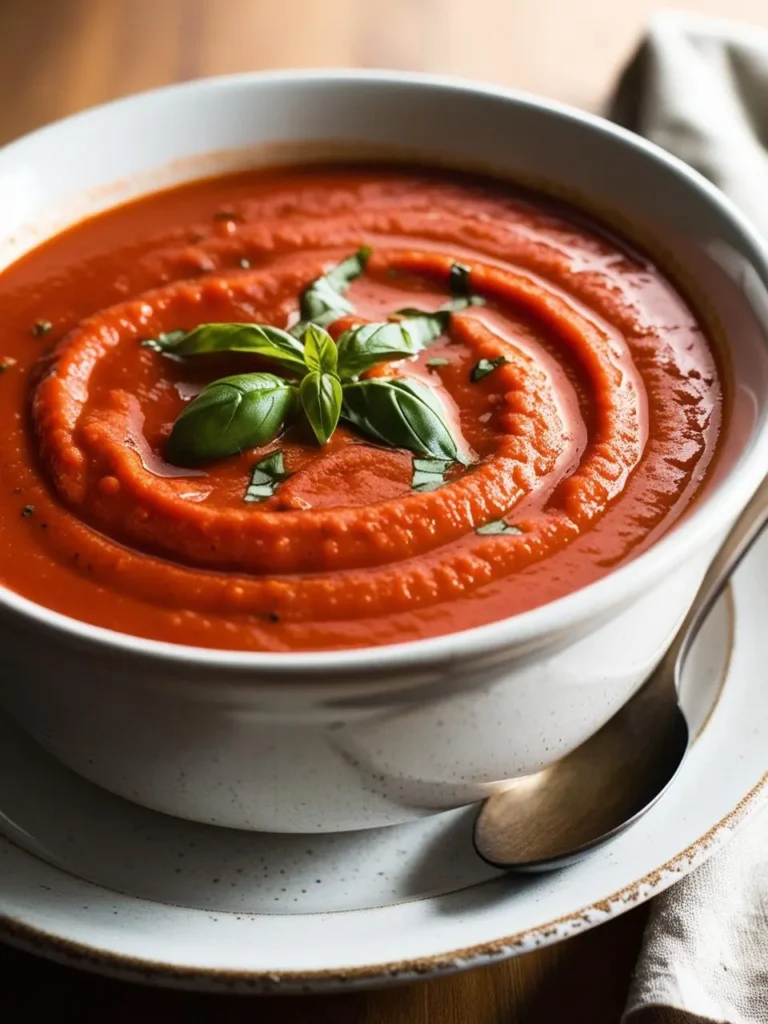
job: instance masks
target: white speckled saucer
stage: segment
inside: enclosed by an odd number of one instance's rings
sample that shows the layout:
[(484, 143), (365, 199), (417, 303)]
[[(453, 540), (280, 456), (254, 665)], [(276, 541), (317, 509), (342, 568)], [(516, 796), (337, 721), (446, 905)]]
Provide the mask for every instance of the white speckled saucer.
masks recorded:
[(168, 818), (113, 797), (60, 766), (6, 719), (0, 719), (0, 868), (0, 936), (23, 947), (66, 962), (133, 979), (201, 989), (305, 991), (367, 985), (456, 970), (511, 956), (599, 923), (662, 890), (713, 852), (745, 817), (768, 800), (768, 690), (765, 686), (768, 536), (737, 574), (730, 597), (721, 601), (690, 658), (682, 697), (698, 739), (671, 791), (631, 830), (581, 863), (549, 876), (504, 877), (479, 861), (471, 847), (472, 809), (455, 811), (412, 824), (373, 831), (309, 837), (242, 833)]

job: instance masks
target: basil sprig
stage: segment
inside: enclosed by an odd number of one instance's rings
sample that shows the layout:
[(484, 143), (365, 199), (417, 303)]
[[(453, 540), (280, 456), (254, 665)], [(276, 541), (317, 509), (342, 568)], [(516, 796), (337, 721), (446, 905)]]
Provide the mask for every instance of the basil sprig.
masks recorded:
[[(191, 355), (221, 351), (256, 351), (276, 362), (283, 359), (288, 369), (302, 377), (298, 384), (269, 373), (247, 373), (215, 380), (188, 404), (175, 422), (168, 442), (167, 457), (179, 465), (194, 465), (228, 456), (271, 441), (295, 412), (298, 400), (320, 445), (328, 443), (341, 417), (384, 444), (407, 449), (428, 457), (454, 460), (459, 457), (438, 395), (431, 388), (407, 378), (357, 379), (361, 372), (380, 362), (414, 355), (446, 329), (450, 315), (445, 313), (394, 323), (364, 325), (344, 333), (337, 345), (325, 329), (313, 323), (305, 328), (300, 363), (278, 333), (259, 325), (206, 325), (172, 340), (163, 351)], [(240, 329), (249, 326), (255, 328), (250, 333)], [(224, 328), (219, 340), (217, 328)]]
[(223, 458), (248, 448), (264, 445), (274, 437), (294, 412), (297, 404), (296, 386), (270, 373), (250, 373), (226, 377), (213, 382), (188, 404), (174, 423), (167, 445), (167, 455), (170, 461), (179, 465), (195, 465)]
[[(240, 323), (205, 323), (190, 331), (173, 331), (141, 343), (174, 359), (227, 351), (257, 354), (289, 374), (290, 380), (272, 373), (247, 373), (215, 380), (186, 406), (173, 425), (166, 453), (173, 463), (194, 466), (270, 442), (301, 407), (319, 443), (327, 444), (342, 418), (381, 443), (410, 450), (424, 460), (442, 460), (443, 470), (434, 465), (418, 470), (432, 479), (414, 479), (415, 490), (438, 484), (451, 461), (465, 461), (450, 431), (442, 403), (433, 388), (410, 378), (358, 378), (380, 362), (413, 357), (449, 329), (453, 307), (471, 302), (468, 268), (456, 263), (451, 269), (450, 284), (454, 300), (439, 311), (406, 310), (397, 322), (364, 324), (349, 329), (335, 342), (322, 325), (353, 309), (345, 296), (349, 283), (362, 273), (371, 250), (363, 248), (311, 284), (299, 300), (303, 323), (289, 332), (268, 325)], [(262, 500), (285, 475), (281, 452), (279, 464), (263, 461), (255, 466), (246, 500)]]
[(405, 448), (423, 456), (454, 461), (459, 460), (457, 445), (445, 422), (442, 404), (434, 391), (414, 380), (405, 378), (372, 378), (347, 384), (343, 390), (342, 416), (364, 433), (389, 446)]

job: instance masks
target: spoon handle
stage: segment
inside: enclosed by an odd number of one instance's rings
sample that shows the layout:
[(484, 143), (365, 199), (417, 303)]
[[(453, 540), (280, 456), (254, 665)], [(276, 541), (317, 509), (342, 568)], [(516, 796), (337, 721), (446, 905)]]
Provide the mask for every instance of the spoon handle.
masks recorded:
[(666, 667), (673, 668), (677, 676), (693, 642), (731, 575), (759, 537), (768, 522), (768, 476), (760, 485), (750, 501), (741, 513), (714, 557), (702, 581), (689, 610), (662, 662)]

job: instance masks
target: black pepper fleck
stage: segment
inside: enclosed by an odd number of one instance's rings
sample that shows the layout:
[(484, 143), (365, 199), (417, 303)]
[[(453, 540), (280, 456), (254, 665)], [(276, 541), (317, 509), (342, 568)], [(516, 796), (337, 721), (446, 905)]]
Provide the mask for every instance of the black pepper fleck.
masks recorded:
[(53, 325), (50, 321), (44, 320), (37, 320), (32, 327), (32, 334), (36, 337), (41, 337), (49, 333), (52, 329)]
[(278, 623), (280, 622), (280, 618), (278, 614), (274, 612), (269, 614), (268, 618), (269, 618), (270, 622), (274, 623)]
[(24, 506), (21, 512), (21, 516), (25, 518), (29, 517), (33, 514), (35, 510), (34, 505), (28, 504)]

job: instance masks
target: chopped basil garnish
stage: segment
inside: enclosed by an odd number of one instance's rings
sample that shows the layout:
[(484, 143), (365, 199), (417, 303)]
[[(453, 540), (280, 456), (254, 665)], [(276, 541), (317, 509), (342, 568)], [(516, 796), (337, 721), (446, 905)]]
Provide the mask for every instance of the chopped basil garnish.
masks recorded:
[(449, 283), (452, 299), (445, 303), (434, 313), (429, 313), (418, 308), (408, 307), (398, 310), (396, 314), (399, 317), (424, 317), (444, 315), (449, 315), (454, 312), (459, 312), (472, 305), (484, 305), (485, 301), (482, 297), (471, 293), (469, 280), (470, 268), (462, 264), (455, 263), (450, 267), (449, 278)]
[(277, 449), (253, 466), (251, 479), (244, 496), (244, 502), (259, 502), (265, 500), (273, 495), (280, 483), (289, 477), (290, 473), (286, 472), (284, 464), (284, 457), (282, 449)]
[(519, 534), (524, 532), (517, 527), (509, 524), (502, 519), (487, 523), (477, 528), (475, 532), (482, 535)]
[(471, 269), (467, 266), (456, 262), (451, 265), (449, 276), (449, 287), (451, 294), (455, 297), (463, 297), (467, 298), (471, 295), (470, 278)]
[(266, 373), (253, 373), (227, 377), (213, 382), (188, 404), (174, 423), (167, 445), (167, 456), (173, 464), (191, 466), (227, 457), (249, 448), (266, 444), (277, 434), (296, 407), (296, 386), (276, 376)]
[(477, 382), (492, 372), (501, 365), (509, 361), (507, 357), (503, 355), (491, 360), (486, 358), (480, 359), (471, 372), (470, 378), (473, 382)]
[(478, 295), (472, 293), (470, 280), (471, 268), (463, 264), (456, 262), (451, 265), (449, 276), (449, 289), (453, 298), (441, 308), (456, 312), (474, 305), (485, 305), (485, 299)]
[(44, 320), (39, 320), (32, 326), (32, 334), (36, 337), (40, 337), (49, 333), (52, 329), (53, 325), (50, 321)]
[(463, 264), (453, 262), (449, 274), (449, 288), (453, 299), (442, 307), (452, 311), (459, 311), (469, 306), (478, 305), (485, 305), (485, 298), (472, 293), (470, 280), (471, 268)]
[(414, 491), (423, 492), (433, 491), (445, 483), (445, 474), (453, 463), (449, 460), (433, 459), (425, 459), (413, 458), (413, 473), (411, 483), (411, 487)]

